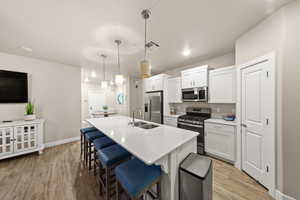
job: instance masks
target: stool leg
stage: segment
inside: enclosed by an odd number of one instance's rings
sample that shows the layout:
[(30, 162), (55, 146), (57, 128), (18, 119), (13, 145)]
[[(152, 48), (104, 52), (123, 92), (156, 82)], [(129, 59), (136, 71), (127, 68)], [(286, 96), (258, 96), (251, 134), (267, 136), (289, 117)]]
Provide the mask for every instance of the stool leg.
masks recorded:
[(116, 200), (119, 200), (119, 183), (116, 179)]
[(88, 169), (91, 170), (91, 157), (92, 153), (91, 148), (91, 143), (89, 140), (88, 144), (89, 142), (88, 151), (89, 151), (88, 154)]
[(81, 133), (80, 138), (81, 141), (80, 146), (80, 151), (81, 149), (80, 154), (80, 159), (82, 159), (83, 149), (83, 136)]
[(161, 200), (161, 185), (160, 180), (157, 184), (157, 199), (160, 200)]
[(85, 138), (84, 141), (84, 159), (86, 167), (88, 163), (87, 164), (88, 158), (87, 160), (88, 147), (87, 146), (88, 144)]
[(102, 196), (103, 192), (102, 188), (103, 190), (103, 187), (101, 181), (102, 171), (102, 167), (100, 164), (99, 169), (99, 180), (100, 188), (99, 186), (100, 196)]
[(97, 168), (96, 163), (96, 151), (94, 148), (94, 176), (98, 175), (97, 174), (96, 169)]
[(109, 199), (110, 195), (110, 186), (109, 181), (110, 183), (109, 179), (110, 181), (110, 170), (107, 166), (106, 171), (106, 186), (105, 184), (106, 191), (106, 195), (105, 193), (106, 197), (106, 200), (109, 200), (110, 198)]

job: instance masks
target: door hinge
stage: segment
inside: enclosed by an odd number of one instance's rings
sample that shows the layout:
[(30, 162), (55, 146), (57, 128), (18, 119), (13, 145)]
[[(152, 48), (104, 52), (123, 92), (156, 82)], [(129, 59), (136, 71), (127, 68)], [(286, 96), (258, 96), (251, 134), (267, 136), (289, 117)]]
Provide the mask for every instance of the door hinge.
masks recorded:
[(266, 125), (269, 125), (269, 119), (266, 119)]
[(266, 171), (268, 174), (269, 170), (269, 166), (266, 166)]

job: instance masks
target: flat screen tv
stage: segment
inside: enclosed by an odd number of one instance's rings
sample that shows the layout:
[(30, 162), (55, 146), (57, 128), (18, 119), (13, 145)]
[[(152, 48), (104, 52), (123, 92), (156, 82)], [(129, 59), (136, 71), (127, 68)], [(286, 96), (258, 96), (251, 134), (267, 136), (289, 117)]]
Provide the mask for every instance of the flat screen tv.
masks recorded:
[(16, 72), (10, 71), (0, 70), (0, 103), (24, 103), (28, 102), (28, 77), (27, 73)]

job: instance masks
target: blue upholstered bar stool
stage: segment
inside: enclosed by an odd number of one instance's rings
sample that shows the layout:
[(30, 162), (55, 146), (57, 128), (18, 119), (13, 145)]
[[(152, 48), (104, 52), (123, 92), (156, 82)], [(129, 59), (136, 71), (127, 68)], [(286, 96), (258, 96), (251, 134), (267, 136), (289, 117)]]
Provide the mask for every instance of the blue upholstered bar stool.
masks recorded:
[(89, 127), (85, 128), (81, 128), (80, 130), (81, 146), (81, 152), (80, 156), (82, 159), (82, 154), (84, 154), (84, 160), (85, 160), (84, 145), (85, 138), (84, 137), (87, 132), (97, 131), (98, 130), (94, 127)]
[(86, 133), (84, 139), (85, 137), (85, 154), (86, 152), (85, 159), (86, 157), (85, 163), (88, 167), (89, 170), (91, 170), (92, 154), (93, 153), (92, 149), (93, 145), (93, 141), (98, 138), (104, 137), (105, 135), (101, 132), (97, 130), (98, 131), (94, 131), (88, 132)]
[[(94, 158), (98, 157), (97, 156), (96, 154), (98, 150), (108, 147), (112, 145), (116, 144), (113, 140), (106, 136), (100, 138), (98, 138), (93, 141), (94, 149)], [(94, 162), (94, 175), (96, 175), (96, 169), (97, 167), (96, 162)]]
[[(115, 168), (115, 173), (117, 182), (116, 184), (117, 200), (119, 200), (119, 193), (122, 187), (132, 200), (137, 200), (145, 194), (148, 194), (154, 197), (154, 199), (161, 199), (161, 174), (162, 174), (160, 166), (151, 165), (147, 165), (139, 159), (135, 158), (121, 164)], [(156, 194), (153, 194), (150, 189), (156, 184)]]
[(115, 188), (114, 184), (115, 178), (113, 171), (115, 167), (124, 162), (130, 159), (131, 159), (131, 154), (118, 144), (115, 144), (108, 147), (101, 149), (97, 151), (96, 162), (96, 164), (99, 168), (99, 172), (98, 179), (100, 186), (100, 193), (102, 193), (102, 187), (105, 188), (105, 200), (110, 200), (111, 196), (115, 195)]

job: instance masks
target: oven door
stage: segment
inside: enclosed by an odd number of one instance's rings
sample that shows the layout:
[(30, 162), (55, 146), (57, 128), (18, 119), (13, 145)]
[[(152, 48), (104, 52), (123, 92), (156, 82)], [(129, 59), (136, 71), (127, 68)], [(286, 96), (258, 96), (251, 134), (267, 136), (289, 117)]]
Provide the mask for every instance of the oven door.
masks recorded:
[(182, 100), (185, 101), (199, 101), (199, 96), (198, 89), (194, 88), (196, 89), (188, 89), (182, 90)]
[(197, 138), (197, 153), (203, 155), (205, 154), (204, 143), (205, 139), (204, 141), (204, 129), (203, 125), (197, 125), (189, 124), (182, 122), (178, 122), (177, 125), (178, 128), (181, 128), (187, 130), (198, 132), (199, 134)]

